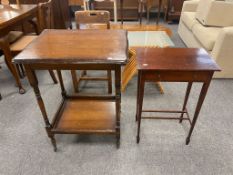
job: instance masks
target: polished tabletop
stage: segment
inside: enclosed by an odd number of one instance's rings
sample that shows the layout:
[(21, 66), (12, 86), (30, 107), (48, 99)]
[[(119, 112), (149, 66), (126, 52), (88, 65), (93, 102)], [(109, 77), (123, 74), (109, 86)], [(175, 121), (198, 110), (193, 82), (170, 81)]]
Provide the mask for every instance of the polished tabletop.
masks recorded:
[(137, 65), (139, 70), (148, 70), (180, 71), (220, 71), (220, 69), (216, 63), (215, 62), (204, 49), (192, 48), (143, 48), (145, 49), (140, 48), (138, 49), (137, 50)]
[(123, 30), (57, 30), (52, 29), (48, 30), (44, 30), (38, 38), (37, 38), (25, 48), (26, 49), (15, 57), (14, 62), (19, 63), (27, 63), (31, 64), (36, 63), (86, 63), (91, 63), (124, 64), (127, 60), (128, 56), (127, 31)]
[(13, 23), (17, 20), (20, 20), (21, 18), (25, 18), (25, 16), (30, 15), (30, 13), (37, 10), (37, 5), (4, 5), (0, 4), (0, 29), (1, 29)]

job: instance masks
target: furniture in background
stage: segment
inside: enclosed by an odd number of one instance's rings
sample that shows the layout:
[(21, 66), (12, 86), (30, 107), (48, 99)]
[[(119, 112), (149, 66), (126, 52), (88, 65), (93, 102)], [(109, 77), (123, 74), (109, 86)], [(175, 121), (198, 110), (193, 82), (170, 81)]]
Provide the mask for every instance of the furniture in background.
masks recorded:
[[(137, 48), (158, 48), (156, 47), (162, 48), (169, 47), (173, 47), (174, 45), (169, 36), (172, 35), (168, 32), (164, 31), (129, 31), (128, 34), (129, 47), (130, 52), (129, 61), (124, 68), (122, 74), (122, 92), (124, 92), (127, 86), (130, 81), (137, 73), (137, 63), (136, 56), (137, 58), (136, 52)], [(164, 93), (163, 89), (160, 83), (158, 82), (157, 81), (157, 85), (161, 93)]]
[[(95, 28), (98, 29), (98, 26), (102, 25), (101, 26), (101, 30), (102, 29), (104, 25), (105, 29), (110, 29), (110, 13), (107, 11), (77, 11), (75, 14), (76, 23), (77, 29), (91, 29)], [(73, 83), (75, 92), (78, 92), (79, 86), (80, 81), (83, 80), (105, 81), (109, 82), (108, 83), (108, 93), (111, 94), (112, 92), (112, 79), (111, 70), (108, 70), (107, 73), (107, 77), (91, 77), (87, 76), (87, 74), (86, 70), (82, 71), (79, 78), (77, 78), (77, 75), (75, 70), (73, 70), (71, 71)], [(95, 27), (92, 26), (95, 25)]]
[[(54, 0), (52, 4), (53, 8), (54, 24), (54, 28), (59, 29), (66, 29), (71, 27), (71, 20), (69, 10), (68, 0)], [(47, 0), (20, 0), (18, 1), (22, 4), (37, 4), (49, 1)], [(16, 0), (9, 0), (11, 4), (12, 3), (16, 3)], [(28, 24), (27, 27), (28, 29)]]
[[(138, 18), (138, 1), (136, 0), (113, 0), (116, 1), (117, 8), (119, 9), (117, 15), (117, 19), (120, 19), (122, 23), (123, 21), (124, 20), (137, 20)], [(114, 6), (113, 6), (111, 1), (109, 0), (105, 0), (101, 2), (97, 2), (93, 1), (93, 5), (95, 10), (106, 10), (110, 12), (110, 15), (111, 19), (114, 19)]]
[[(153, 0), (138, 0), (140, 1), (139, 4), (139, 9), (140, 17), (139, 21), (140, 19), (140, 24), (142, 23), (142, 19), (143, 7), (146, 7), (147, 17), (148, 23), (149, 21), (149, 17), (150, 9), (152, 8), (153, 4)], [(158, 9), (156, 23), (158, 25), (160, 17), (161, 8), (162, 2), (162, 0), (158, 0)]]
[[(113, 7), (114, 11), (113, 9), (114, 13), (114, 21), (116, 24), (117, 20), (117, 15), (118, 17), (117, 13), (118, 15), (117, 10), (118, 12), (117, 5), (117, 1), (119, 0), (93, 0), (91, 1), (98, 2), (102, 2), (106, 1), (111, 2), (113, 3)], [(84, 10), (91, 10), (89, 7), (90, 1), (92, 0), (83, 0), (84, 2)]]
[[(121, 102), (121, 65), (126, 63), (128, 55), (127, 54), (127, 32), (123, 30), (45, 30), (33, 43), (13, 59), (16, 64), (24, 64), (29, 81), (34, 90), (38, 104), (42, 113), (47, 133), (53, 145), (55, 151), (57, 150), (56, 143), (54, 136), (56, 134), (111, 134), (116, 136), (117, 144), (119, 148), (120, 140), (120, 124)], [(62, 78), (61, 70), (77, 70), (110, 70), (115, 72), (115, 94), (97, 95), (89, 95), (85, 96), (81, 95), (71, 96), (66, 93)], [(63, 98), (60, 107), (51, 123), (46, 112), (45, 106), (38, 87), (38, 82), (36, 77), (35, 70), (42, 70), (52, 69), (57, 70)], [(48, 42), (47, 42), (49, 38), (54, 38)]]
[(225, 1), (205, 0), (193, 0), (191, 1), (185, 1), (183, 7), (181, 15), (181, 19), (179, 25), (178, 32), (181, 38), (188, 47), (204, 48), (218, 64), (222, 68), (222, 72), (216, 72), (214, 75), (215, 78), (233, 78), (233, 61), (232, 57), (233, 43), (233, 3)]
[[(186, 145), (189, 145), (191, 135), (195, 125), (203, 103), (206, 95), (213, 75), (215, 71), (220, 71), (220, 69), (213, 59), (211, 59), (208, 54), (204, 49), (177, 48), (150, 48), (146, 49), (137, 49), (138, 75), (138, 89), (137, 94), (136, 117), (136, 121), (138, 122), (137, 139), (138, 144), (140, 140), (140, 131), (141, 119), (168, 119), (179, 120), (181, 124), (182, 120), (188, 120), (191, 126), (188, 135), (186, 139)], [(145, 82), (153, 82), (155, 81), (176, 82), (188, 82), (185, 98), (182, 110), (159, 110), (143, 109), (143, 101)], [(202, 87), (194, 115), (193, 119), (191, 120), (186, 106), (188, 101), (192, 85), (194, 82), (202, 83)], [(180, 114), (180, 117), (143, 117), (141, 113), (173, 113)], [(184, 117), (185, 113), (187, 117)]]
[[(17, 5), (10, 5), (12, 6), (6, 5), (2, 5), (3, 7), (0, 11), (0, 15), (2, 18), (0, 24), (0, 47), (2, 50), (5, 56), (5, 61), (7, 66), (14, 77), (18, 87), (19, 87), (19, 93), (23, 94), (25, 91), (22, 86), (20, 80), (20, 78), (15, 67), (11, 62), (12, 60), (12, 56), (9, 43), (11, 39), (8, 38), (8, 33), (13, 30), (16, 26), (20, 26), (24, 22), (34, 18), (37, 17), (38, 11), (38, 9), (36, 5), (21, 5), (20, 7)], [(2, 15), (4, 14), (13, 14), (11, 15)]]
[(175, 20), (179, 20), (180, 18), (182, 8), (184, 0), (168, 0), (167, 5), (167, 7), (165, 11), (165, 15), (164, 19), (169, 22)]
[[(23, 94), (25, 91), (22, 86), (20, 80), (19, 75), (15, 67), (12, 63), (12, 58), (24, 49), (31, 41), (37, 37), (36, 35), (27, 35), (18, 37), (17, 40), (11, 43), (9, 37), (8, 33), (16, 26), (20, 25), (26, 21), (30, 20), (36, 17), (39, 22), (42, 19), (43, 15), (41, 11), (43, 11), (45, 7), (47, 9), (48, 6), (51, 2), (51, 0), (47, 3), (44, 3), (39, 5), (39, 10), (40, 15), (38, 15), (38, 7), (35, 5), (14, 5), (8, 6), (10, 5), (3, 6), (3, 9), (0, 10), (0, 13), (4, 13), (15, 14), (7, 17), (6, 14), (0, 24), (0, 30), (1, 28), (0, 37), (0, 47), (3, 51), (6, 64), (14, 77), (19, 88), (19, 93)], [(52, 70), (48, 70), (55, 84), (57, 82), (56, 78)]]

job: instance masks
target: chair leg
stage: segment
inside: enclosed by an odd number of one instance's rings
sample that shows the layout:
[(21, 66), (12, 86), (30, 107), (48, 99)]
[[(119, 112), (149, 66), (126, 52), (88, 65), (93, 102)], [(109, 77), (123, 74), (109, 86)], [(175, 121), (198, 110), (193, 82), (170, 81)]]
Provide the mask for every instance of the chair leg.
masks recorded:
[(20, 81), (20, 78), (17, 72), (16, 68), (12, 63), (12, 56), (9, 45), (8, 40), (7, 42), (6, 38), (2, 38), (0, 41), (0, 46), (3, 52), (5, 57), (5, 61), (8, 68), (12, 74), (15, 79), (16, 82), (18, 87), (19, 87), (19, 92), (20, 94), (24, 94), (26, 92), (24, 88), (23, 89), (22, 85)]
[(24, 78), (26, 74), (25, 75), (25, 71), (24, 68), (22, 64), (19, 64), (20, 70), (21, 68), (21, 72), (23, 76)]
[(150, 14), (150, 10), (151, 9), (147, 8), (147, 22), (149, 25)]
[(0, 100), (2, 100), (2, 97), (0, 92)]
[(53, 71), (54, 70), (49, 70), (49, 73), (55, 85), (56, 84), (58, 83), (55, 75)]
[(111, 94), (112, 92), (112, 79), (111, 70), (108, 70), (107, 72), (108, 86), (108, 93)]
[(20, 78), (20, 79), (24, 78), (24, 77), (20, 69), (20, 65), (18, 64), (16, 64), (16, 69), (18, 74)]
[(164, 94), (164, 90), (163, 87), (160, 82), (156, 82), (156, 84), (161, 94)]
[(8, 62), (6, 58), (6, 64), (9, 69), (14, 77), (16, 81), (17, 85), (19, 88), (19, 92), (20, 94), (24, 94), (26, 92), (24, 88), (23, 89), (22, 85), (20, 81), (20, 78), (14, 65), (13, 64)]
[(74, 92), (77, 93), (79, 92), (78, 82), (76, 72), (75, 70), (71, 70), (71, 74), (73, 83)]

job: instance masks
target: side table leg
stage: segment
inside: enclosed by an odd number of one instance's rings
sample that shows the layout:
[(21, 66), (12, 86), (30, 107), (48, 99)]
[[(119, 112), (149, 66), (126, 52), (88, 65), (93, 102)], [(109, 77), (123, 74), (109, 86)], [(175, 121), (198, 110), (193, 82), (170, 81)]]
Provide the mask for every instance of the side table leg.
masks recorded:
[(162, 0), (159, 0), (158, 9), (158, 13), (156, 23), (158, 26), (160, 18), (161, 6)]
[(120, 123), (121, 107), (121, 68), (120, 66), (116, 66), (115, 71), (115, 87), (116, 103), (116, 131), (117, 147), (118, 149), (120, 146)]
[[(186, 92), (185, 98), (182, 110), (183, 112), (186, 108), (186, 107), (189, 97), (192, 86), (192, 82), (189, 82), (187, 87)], [(183, 117), (184, 113), (182, 113), (180, 117), (179, 123), (180, 121), (180, 124), (183, 120)]]
[(57, 150), (56, 141), (54, 137), (54, 134), (51, 132), (52, 126), (50, 123), (48, 118), (47, 115), (44, 103), (40, 93), (40, 91), (38, 87), (38, 81), (34, 70), (33, 70), (27, 65), (25, 65), (25, 67), (28, 79), (30, 84), (33, 88), (37, 101), (38, 104), (42, 114), (44, 120), (45, 126), (46, 131), (48, 136), (51, 140), (55, 153)]
[(136, 115), (138, 122), (137, 137), (137, 143), (139, 143), (140, 139), (140, 129), (141, 121), (141, 117), (143, 102), (144, 90), (145, 82), (143, 78), (142, 73), (140, 70), (138, 74), (139, 81), (138, 79), (139, 82), (138, 85), (139, 86), (138, 91), (137, 109), (137, 113)]
[(209, 82), (205, 82), (202, 87), (198, 101), (194, 115), (193, 122), (192, 120), (190, 131), (189, 129), (189, 133), (186, 139), (186, 145), (188, 145), (190, 141), (191, 136), (197, 120), (199, 114), (203, 103), (207, 93), (209, 85), (210, 85), (210, 81), (212, 80), (209, 80)]

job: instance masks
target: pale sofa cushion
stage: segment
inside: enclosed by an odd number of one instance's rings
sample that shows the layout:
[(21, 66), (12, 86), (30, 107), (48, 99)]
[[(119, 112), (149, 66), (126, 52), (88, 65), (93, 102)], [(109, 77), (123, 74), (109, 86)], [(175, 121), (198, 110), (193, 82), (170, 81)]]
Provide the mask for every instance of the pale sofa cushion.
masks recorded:
[(198, 22), (195, 17), (195, 14), (197, 13), (193, 12), (182, 12), (181, 18), (182, 22), (186, 25), (187, 28), (188, 26), (189, 30), (192, 30), (193, 26), (198, 23)]
[(198, 5), (196, 13), (196, 17), (199, 22), (206, 26), (218, 26), (220, 27), (233, 26), (233, 3), (231, 2), (216, 0), (201, 0)]
[(195, 25), (194, 24), (192, 31), (194, 35), (197, 39), (203, 46), (207, 51), (209, 51), (213, 50), (214, 45), (217, 38), (219, 34), (222, 29), (223, 28), (217, 27), (206, 27), (200, 24), (200, 23)]

